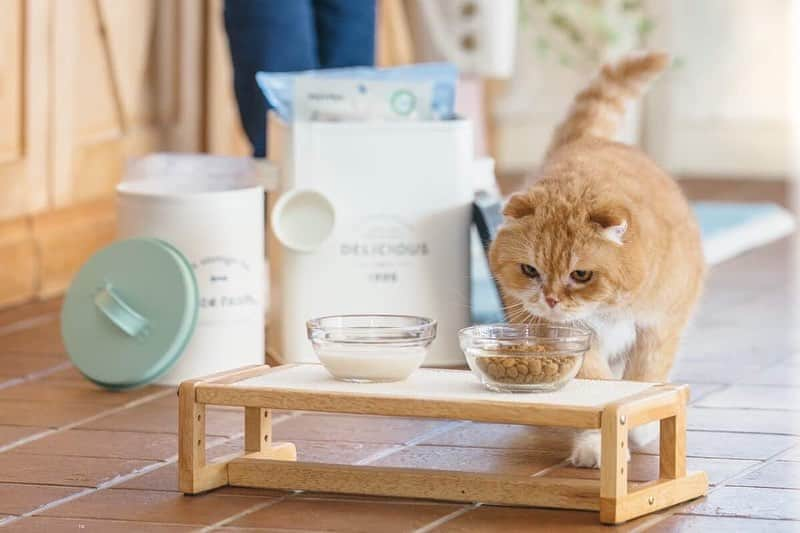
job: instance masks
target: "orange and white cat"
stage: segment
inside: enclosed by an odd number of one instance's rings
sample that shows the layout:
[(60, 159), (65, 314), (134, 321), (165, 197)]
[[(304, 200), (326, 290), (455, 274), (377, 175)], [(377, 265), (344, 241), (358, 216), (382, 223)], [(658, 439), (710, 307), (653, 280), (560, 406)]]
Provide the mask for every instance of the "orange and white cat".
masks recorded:
[[(490, 267), (501, 289), (509, 321), (584, 322), (593, 330), (593, 347), (588, 351), (579, 377), (594, 379), (618, 379), (667, 382), (683, 330), (702, 289), (705, 271), (699, 228), (687, 202), (675, 181), (638, 149), (612, 140), (628, 101), (640, 95), (645, 85), (668, 65), (668, 56), (658, 53), (632, 54), (616, 63), (604, 66), (596, 77), (576, 98), (564, 122), (558, 127), (541, 168), (533, 176), (528, 188), (511, 196), (504, 208), (505, 219), (490, 250)], [(570, 459), (575, 466), (598, 467), (600, 460), (599, 432), (578, 432)], [(632, 444), (641, 446), (655, 436), (655, 426), (637, 428), (631, 435)]]

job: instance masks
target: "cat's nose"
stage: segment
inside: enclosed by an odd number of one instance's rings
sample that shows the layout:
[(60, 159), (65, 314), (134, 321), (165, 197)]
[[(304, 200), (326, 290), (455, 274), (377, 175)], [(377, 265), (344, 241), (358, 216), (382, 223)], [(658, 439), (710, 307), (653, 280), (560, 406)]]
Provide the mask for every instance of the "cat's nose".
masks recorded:
[(550, 308), (554, 308), (558, 303), (560, 301), (553, 297), (549, 296), (545, 298), (546, 302)]

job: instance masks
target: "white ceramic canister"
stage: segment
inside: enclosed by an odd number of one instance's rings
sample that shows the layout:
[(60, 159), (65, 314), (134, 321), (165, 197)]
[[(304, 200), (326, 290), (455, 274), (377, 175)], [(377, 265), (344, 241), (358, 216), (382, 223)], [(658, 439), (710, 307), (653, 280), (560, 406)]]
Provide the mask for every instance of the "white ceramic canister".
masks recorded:
[(255, 165), (248, 159), (195, 155), (155, 154), (133, 162), (118, 188), (119, 238), (152, 237), (172, 243), (188, 260), (194, 269), (199, 291), (199, 311), (196, 329), (183, 354), (172, 369), (157, 382), (174, 386), (184, 380), (251, 364), (263, 364), (265, 344), (264, 331), (265, 288), (264, 255), (264, 189), (255, 178)]
[(438, 333), (425, 361), (425, 365), (453, 367), (466, 364), (457, 337), (458, 330), (470, 324), (470, 227), (472, 212), (474, 166), (472, 124), (466, 120), (410, 122), (295, 122), (289, 126), (271, 115), (269, 154), (280, 167), (280, 188), (270, 196), (269, 229), (270, 288), (269, 347), (285, 363), (311, 363), (317, 361), (306, 335), (306, 321), (316, 317), (345, 314), (399, 314), (432, 318), (438, 322)]

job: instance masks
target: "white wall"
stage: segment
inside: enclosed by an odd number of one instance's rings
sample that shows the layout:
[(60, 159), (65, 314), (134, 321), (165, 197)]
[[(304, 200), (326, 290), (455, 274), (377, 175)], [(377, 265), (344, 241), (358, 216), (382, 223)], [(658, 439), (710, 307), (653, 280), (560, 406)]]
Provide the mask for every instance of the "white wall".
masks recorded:
[(653, 42), (683, 59), (684, 66), (671, 72), (662, 83), (655, 86), (647, 105), (645, 145), (653, 156), (676, 174), (719, 174), (769, 177), (789, 174), (790, 104), (789, 93), (791, 45), (790, 0), (702, 0), (674, 0), (669, 2), (652, 1), (649, 6), (659, 22)]
[[(645, 105), (643, 143), (646, 151), (675, 174), (757, 177), (785, 176), (789, 173), (790, 105), (790, 20), (791, 0), (652, 0), (647, 4), (657, 23), (651, 46), (665, 49), (682, 59), (683, 67), (671, 71), (656, 84)], [(516, 73), (504, 98), (496, 106), (495, 115), (498, 122), (499, 168), (505, 171), (517, 171), (536, 165), (550, 133), (588, 73), (577, 73), (540, 57), (534, 49), (530, 37), (521, 32)]]

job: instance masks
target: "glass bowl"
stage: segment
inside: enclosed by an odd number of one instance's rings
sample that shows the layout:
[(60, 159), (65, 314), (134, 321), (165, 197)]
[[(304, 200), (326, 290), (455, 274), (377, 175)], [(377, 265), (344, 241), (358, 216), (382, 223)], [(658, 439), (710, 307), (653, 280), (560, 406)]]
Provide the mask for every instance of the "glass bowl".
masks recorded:
[(307, 334), (321, 363), (336, 379), (354, 382), (384, 382), (399, 381), (406, 378), (423, 363), (429, 347), (435, 338), (437, 327), (436, 321), (428, 318), (402, 315), (340, 315), (313, 319), (307, 322)]
[(497, 324), (473, 326), (459, 331), (459, 341), (471, 370), (488, 389), (499, 392), (524, 392), (551, 391), (559, 389), (575, 377), (581, 367), (585, 353), (589, 348), (591, 340), (591, 330), (578, 327), (553, 325)]

